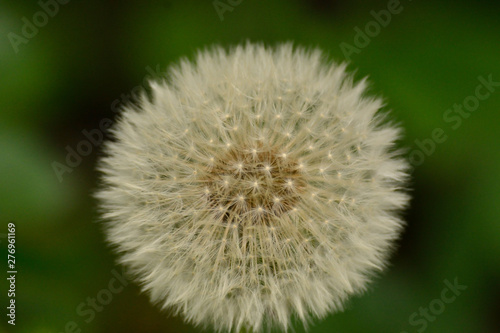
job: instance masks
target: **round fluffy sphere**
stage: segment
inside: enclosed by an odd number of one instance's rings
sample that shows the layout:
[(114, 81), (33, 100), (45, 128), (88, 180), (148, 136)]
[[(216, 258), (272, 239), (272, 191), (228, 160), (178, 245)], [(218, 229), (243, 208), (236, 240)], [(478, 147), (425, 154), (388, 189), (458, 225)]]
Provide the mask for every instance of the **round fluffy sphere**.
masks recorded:
[(182, 314), (186, 320), (222, 331), (245, 328), (257, 331), (268, 325), (277, 325), (286, 331), (293, 316), (307, 323), (311, 316), (321, 317), (340, 309), (346, 298), (363, 290), (373, 273), (383, 268), (392, 244), (403, 226), (396, 213), (407, 204), (408, 196), (402, 191), (408, 168), (393, 145), (400, 132), (394, 125), (382, 124), (381, 99), (364, 96), (365, 80), (355, 84), (345, 72), (345, 66), (325, 62), (320, 51), (295, 48), (289, 44), (268, 48), (261, 45), (247, 44), (227, 51), (217, 47), (199, 53), (194, 62), (184, 61), (173, 67), (164, 82), (152, 84), (151, 95), (125, 108), (113, 131), (115, 139), (105, 145), (106, 156), (100, 162), (103, 184), (98, 192), (109, 241), (119, 249), (120, 260), (136, 277), (153, 302)]

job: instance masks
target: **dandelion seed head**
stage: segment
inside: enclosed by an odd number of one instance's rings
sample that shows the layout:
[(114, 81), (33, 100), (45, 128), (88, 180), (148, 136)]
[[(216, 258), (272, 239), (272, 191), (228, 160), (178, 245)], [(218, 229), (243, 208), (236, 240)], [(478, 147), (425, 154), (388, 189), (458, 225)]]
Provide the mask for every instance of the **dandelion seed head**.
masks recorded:
[(325, 62), (320, 50), (306, 50), (285, 44), (270, 48), (250, 43), (227, 50), (217, 47), (199, 52), (194, 63), (184, 60), (172, 67), (166, 82), (153, 84), (150, 97), (143, 97), (138, 105), (126, 106), (113, 130), (115, 140), (105, 143), (106, 156), (101, 159), (102, 184), (97, 194), (106, 224), (106, 239), (118, 249), (121, 261), (137, 279), (152, 301), (181, 314), (187, 321), (221, 331), (239, 331), (243, 326), (256, 332), (268, 326), (277, 326), (287, 331), (294, 316), (307, 324), (313, 318), (341, 310), (346, 299), (365, 290), (373, 274), (385, 267), (389, 252), (403, 225), (397, 214), (408, 203), (408, 195), (403, 192), (408, 166), (393, 147), (400, 134), (399, 128), (383, 123), (381, 99), (365, 96), (366, 80), (354, 84), (344, 66)]

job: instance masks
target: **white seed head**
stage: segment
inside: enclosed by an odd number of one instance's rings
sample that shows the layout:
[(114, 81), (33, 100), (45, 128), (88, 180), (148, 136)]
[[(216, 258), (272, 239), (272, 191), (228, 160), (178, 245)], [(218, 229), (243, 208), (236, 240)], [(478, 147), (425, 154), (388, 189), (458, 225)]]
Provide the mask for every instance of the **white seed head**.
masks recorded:
[(393, 146), (400, 133), (398, 128), (382, 123), (381, 99), (364, 96), (366, 81), (354, 84), (343, 65), (325, 63), (319, 50), (308, 51), (286, 44), (273, 48), (248, 44), (227, 51), (217, 47), (199, 53), (194, 62), (183, 61), (172, 68), (166, 82), (152, 84), (151, 98), (143, 97), (138, 105), (127, 106), (112, 131), (116, 139), (105, 144), (106, 156), (99, 161), (103, 184), (97, 193), (106, 223), (107, 238), (119, 251), (121, 261), (136, 277), (153, 302), (182, 314), (186, 320), (221, 331), (239, 330), (244, 327), (256, 331), (273, 326), (288, 330), (292, 316), (306, 323), (312, 318), (340, 310), (348, 297), (363, 291), (373, 274), (384, 267), (390, 249), (403, 224), (396, 213), (407, 204), (408, 197), (402, 189), (407, 176), (407, 165)]

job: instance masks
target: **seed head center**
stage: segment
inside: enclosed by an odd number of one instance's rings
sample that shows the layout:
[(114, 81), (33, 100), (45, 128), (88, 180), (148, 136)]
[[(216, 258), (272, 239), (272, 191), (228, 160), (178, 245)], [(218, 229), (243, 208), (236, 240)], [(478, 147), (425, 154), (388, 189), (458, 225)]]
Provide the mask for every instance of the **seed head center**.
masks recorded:
[(286, 154), (280, 153), (274, 148), (261, 146), (255, 147), (235, 147), (225, 151), (215, 157), (211, 166), (204, 175), (203, 183), (206, 187), (206, 195), (209, 208), (215, 211), (224, 210), (224, 218), (229, 220), (240, 219), (250, 220), (254, 223), (267, 223), (274, 217), (278, 217), (290, 210), (296, 205), (305, 187), (304, 181), (298, 163)]

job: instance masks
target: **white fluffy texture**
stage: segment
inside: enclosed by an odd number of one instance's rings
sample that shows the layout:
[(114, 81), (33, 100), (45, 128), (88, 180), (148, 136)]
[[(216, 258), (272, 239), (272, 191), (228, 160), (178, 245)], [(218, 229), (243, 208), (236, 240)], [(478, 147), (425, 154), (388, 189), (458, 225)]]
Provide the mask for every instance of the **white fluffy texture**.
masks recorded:
[(246, 329), (258, 331), (274, 325), (287, 331), (294, 316), (307, 324), (311, 317), (322, 317), (341, 308), (347, 298), (364, 290), (373, 273), (383, 268), (392, 244), (403, 226), (396, 213), (407, 204), (408, 197), (403, 191), (407, 165), (393, 148), (400, 129), (381, 123), (381, 99), (364, 97), (365, 81), (353, 84), (343, 65), (325, 63), (319, 50), (308, 51), (285, 44), (271, 49), (260, 45), (249, 44), (226, 51), (217, 47), (199, 53), (194, 63), (185, 60), (172, 69), (166, 82), (152, 84), (151, 97), (125, 108), (113, 131), (116, 140), (106, 143), (107, 156), (102, 159), (103, 184), (97, 195), (101, 202), (108, 240), (119, 249), (121, 262), (133, 272), (153, 302), (182, 314), (190, 322), (224, 331)]

